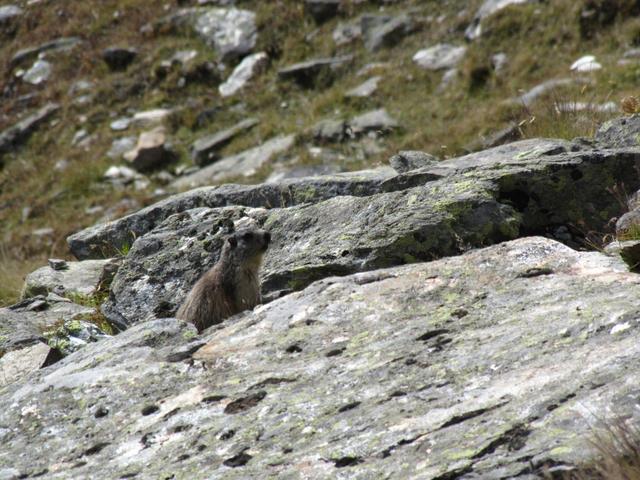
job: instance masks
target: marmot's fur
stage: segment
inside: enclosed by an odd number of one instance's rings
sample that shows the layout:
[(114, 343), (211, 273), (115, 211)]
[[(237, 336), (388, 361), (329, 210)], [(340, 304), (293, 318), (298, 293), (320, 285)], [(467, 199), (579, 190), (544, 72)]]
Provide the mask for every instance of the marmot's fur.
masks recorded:
[(267, 231), (253, 227), (249, 227), (237, 231), (226, 238), (218, 262), (199, 279), (193, 287), (175, 317), (193, 323), (200, 332), (212, 325), (220, 323), (225, 319), (235, 314), (255, 307), (261, 301), (259, 275), (259, 271), (264, 253), (270, 241), (270, 235)]

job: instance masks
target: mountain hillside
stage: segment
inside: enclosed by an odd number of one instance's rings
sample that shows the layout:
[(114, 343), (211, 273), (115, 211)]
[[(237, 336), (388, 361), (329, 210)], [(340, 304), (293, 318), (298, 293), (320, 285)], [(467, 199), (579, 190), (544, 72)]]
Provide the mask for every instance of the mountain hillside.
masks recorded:
[[(270, 178), (339, 172), (383, 165), (398, 150), (421, 150), (442, 159), (516, 138), (591, 136), (600, 120), (617, 112), (620, 98), (636, 93), (640, 32), (637, 2), (629, 0), (538, 1), (314, 1), (290, 0), (256, 1), (99, 1), (73, 2), (44, 0), (3, 5), (1, 11), (0, 66), (2, 70), (0, 204), (0, 305), (16, 301), (25, 274), (50, 257), (68, 257), (65, 236), (93, 223), (115, 218), (196, 183), (255, 182)], [(267, 143), (268, 152), (239, 167), (228, 161), (200, 182), (187, 174), (217, 158), (227, 158)], [(141, 133), (163, 129), (142, 139), (155, 148), (136, 162), (126, 161), (122, 155), (134, 149)], [(588, 54), (596, 60), (571, 70), (572, 63)], [(297, 72), (292, 64), (325, 59)], [(236, 83), (228, 81), (239, 65), (244, 65)], [(224, 16), (233, 3), (238, 16)]]

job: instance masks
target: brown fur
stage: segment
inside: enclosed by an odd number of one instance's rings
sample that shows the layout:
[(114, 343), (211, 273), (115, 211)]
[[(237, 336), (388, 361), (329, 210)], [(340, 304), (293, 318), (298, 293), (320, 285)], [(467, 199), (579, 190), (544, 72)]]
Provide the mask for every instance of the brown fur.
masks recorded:
[(266, 231), (255, 228), (246, 228), (231, 235), (226, 239), (218, 262), (199, 279), (176, 314), (177, 318), (193, 323), (200, 332), (212, 325), (220, 323), (225, 319), (235, 314), (254, 307), (261, 302), (259, 276), (259, 270), (263, 255), (266, 250), (270, 240), (270, 235)]

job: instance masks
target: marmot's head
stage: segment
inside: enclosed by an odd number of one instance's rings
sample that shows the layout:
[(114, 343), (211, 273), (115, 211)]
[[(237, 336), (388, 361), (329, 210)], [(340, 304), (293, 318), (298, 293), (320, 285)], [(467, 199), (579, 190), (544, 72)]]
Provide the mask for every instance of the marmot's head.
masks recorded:
[(240, 229), (227, 237), (223, 250), (223, 254), (226, 253), (232, 255), (238, 260), (261, 259), (263, 254), (267, 249), (271, 239), (270, 233), (262, 229), (251, 227)]

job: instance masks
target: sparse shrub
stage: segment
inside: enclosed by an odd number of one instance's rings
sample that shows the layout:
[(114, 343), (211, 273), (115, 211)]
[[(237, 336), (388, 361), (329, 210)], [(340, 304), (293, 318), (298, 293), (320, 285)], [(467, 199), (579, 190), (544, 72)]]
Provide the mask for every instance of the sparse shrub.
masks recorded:
[(590, 442), (594, 452), (594, 459), (589, 462), (562, 476), (563, 480), (640, 480), (640, 428), (636, 425), (621, 419), (604, 426), (594, 432)]

